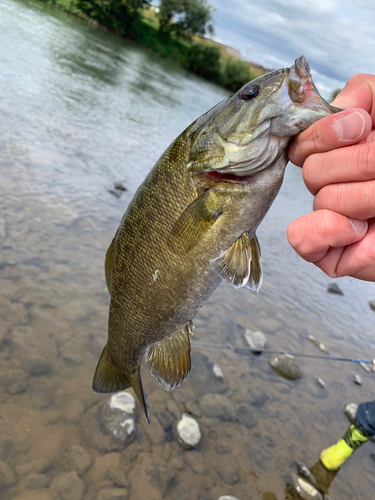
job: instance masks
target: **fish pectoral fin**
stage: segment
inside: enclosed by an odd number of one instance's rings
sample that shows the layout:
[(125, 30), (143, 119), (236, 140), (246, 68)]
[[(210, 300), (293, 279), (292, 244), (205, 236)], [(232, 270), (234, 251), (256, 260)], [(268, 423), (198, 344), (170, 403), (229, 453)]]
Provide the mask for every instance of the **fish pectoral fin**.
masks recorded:
[(168, 239), (169, 246), (177, 253), (187, 253), (192, 250), (203, 237), (222, 213), (223, 197), (223, 193), (212, 190), (208, 190), (191, 203), (185, 210), (174, 225)]
[(248, 280), (245, 286), (257, 292), (258, 292), (262, 284), (263, 280), (263, 274), (261, 260), (261, 251), (259, 243), (255, 234), (250, 240), (251, 256), (250, 271), (250, 275)]
[(101, 355), (95, 372), (92, 386), (94, 391), (98, 393), (107, 393), (116, 392), (128, 388), (132, 385), (128, 377), (118, 368), (110, 360), (108, 353), (108, 348), (106, 344)]
[(190, 341), (189, 337), (192, 332), (192, 323), (190, 322), (185, 327), (175, 333), (173, 336), (151, 346), (148, 351), (146, 357), (147, 365), (151, 373), (165, 389), (169, 391), (182, 383), (185, 378), (189, 375), (191, 366), (190, 353)]
[(251, 243), (247, 232), (241, 235), (241, 237), (236, 240), (227, 251), (215, 259), (211, 259), (210, 262), (211, 269), (221, 277), (223, 281), (229, 282), (231, 284), (236, 288), (242, 287), (248, 282), (251, 271)]
[(110, 294), (111, 294), (112, 276), (112, 269), (113, 261), (115, 250), (115, 240), (117, 233), (116, 234), (108, 248), (106, 253), (105, 260), (105, 274), (107, 287)]
[(140, 374), (140, 369), (133, 373), (126, 374), (112, 363), (108, 354), (108, 348), (106, 344), (101, 355), (95, 372), (92, 386), (94, 391), (98, 393), (106, 393), (117, 392), (132, 387), (136, 395), (144, 410), (148, 423), (150, 423), (150, 413), (147, 396), (143, 389)]

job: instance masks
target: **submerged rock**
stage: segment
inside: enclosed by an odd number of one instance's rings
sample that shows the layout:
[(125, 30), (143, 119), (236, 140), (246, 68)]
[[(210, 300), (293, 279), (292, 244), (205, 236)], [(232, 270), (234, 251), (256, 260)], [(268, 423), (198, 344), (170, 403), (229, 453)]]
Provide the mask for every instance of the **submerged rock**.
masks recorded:
[(63, 470), (67, 472), (71, 471), (76, 470), (79, 476), (81, 476), (91, 467), (93, 460), (91, 454), (80, 445), (74, 445), (67, 448), (63, 452), (61, 461)]
[(268, 358), (268, 362), (271, 368), (277, 373), (281, 376), (290, 380), (296, 380), (301, 378), (302, 373), (300, 368), (294, 360), (293, 356), (289, 354), (270, 354)]
[(90, 409), (82, 418), (82, 430), (87, 441), (102, 453), (106, 453), (123, 450), (127, 446), (134, 440), (136, 432), (135, 411), (135, 401), (132, 394), (123, 391), (113, 395), (107, 399)]
[(51, 490), (62, 500), (81, 500), (84, 492), (85, 486), (82, 480), (78, 476), (76, 471), (71, 471), (73, 472), (68, 472), (59, 474), (58, 476), (54, 478), (51, 484)]
[(228, 389), (223, 376), (221, 377), (217, 375), (219, 367), (215, 368), (216, 363), (211, 358), (200, 352), (196, 351), (192, 353), (192, 369), (188, 380), (201, 392), (206, 393), (223, 393)]
[(327, 292), (334, 294), (343, 295), (345, 295), (344, 294), (340, 288), (336, 283), (329, 283), (327, 287)]
[(232, 485), (240, 481), (240, 474), (237, 468), (237, 467), (232, 464), (228, 464), (228, 465), (224, 467), (222, 474), (223, 479), (226, 484), (231, 485)]
[(31, 355), (26, 361), (25, 366), (26, 370), (30, 376), (40, 376), (48, 374), (52, 371), (52, 366), (50, 362), (46, 359), (40, 356), (36, 355)]
[(176, 425), (176, 430), (178, 438), (179, 443), (186, 449), (191, 449), (199, 443), (201, 438), (201, 434), (198, 422), (192, 417), (185, 413)]
[(156, 454), (144, 454), (141, 460), (131, 472), (129, 478), (132, 490), (132, 498), (140, 498), (150, 500), (161, 500), (164, 496), (166, 490), (170, 482), (174, 478), (174, 473)]
[(362, 385), (362, 380), (360, 376), (361, 375), (355, 374), (354, 373), (353, 379), (354, 383), (358, 385)]
[(200, 401), (200, 406), (202, 411), (205, 415), (209, 417), (218, 418), (225, 421), (236, 421), (236, 411), (231, 401), (226, 397), (222, 395), (218, 394), (205, 394)]
[(245, 329), (245, 331), (244, 336), (247, 343), (252, 350), (253, 354), (261, 354), (261, 351), (265, 348), (266, 344), (266, 338), (264, 334), (262, 332), (258, 331), (254, 331), (247, 329)]
[(237, 498), (229, 495), (223, 495), (225, 496), (221, 496), (217, 499), (220, 500), (238, 500)]
[(359, 406), (353, 403), (350, 403), (344, 407), (344, 412), (346, 416), (351, 423), (354, 423), (356, 414), (358, 407)]
[(0, 492), (3, 487), (8, 488), (15, 485), (16, 484), (18, 480), (17, 478), (10, 467), (4, 462), (0, 462)]
[(329, 353), (329, 352), (325, 345), (317, 339), (312, 335), (308, 335), (307, 339), (315, 345), (320, 350), (324, 353), (328, 355)]
[(305, 479), (293, 473), (290, 477), (293, 488), (298, 495), (302, 500), (323, 500), (321, 493), (311, 484)]

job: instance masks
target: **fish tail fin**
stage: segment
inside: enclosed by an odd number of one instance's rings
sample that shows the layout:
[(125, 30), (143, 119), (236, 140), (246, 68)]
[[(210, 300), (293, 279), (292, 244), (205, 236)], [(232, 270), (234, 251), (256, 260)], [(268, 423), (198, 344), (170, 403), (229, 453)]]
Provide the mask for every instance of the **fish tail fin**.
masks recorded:
[(107, 393), (116, 392), (128, 388), (132, 385), (127, 375), (125, 374), (117, 367), (112, 363), (108, 354), (108, 348), (106, 344), (103, 350), (98, 363), (94, 376), (92, 387), (95, 393)]
[(144, 410), (148, 423), (150, 423), (150, 413), (147, 396), (143, 389), (140, 374), (140, 369), (136, 372), (132, 374), (126, 374), (112, 363), (108, 354), (108, 348), (106, 344), (101, 355), (95, 372), (92, 386), (94, 391), (98, 393), (106, 393), (117, 392), (132, 387)]

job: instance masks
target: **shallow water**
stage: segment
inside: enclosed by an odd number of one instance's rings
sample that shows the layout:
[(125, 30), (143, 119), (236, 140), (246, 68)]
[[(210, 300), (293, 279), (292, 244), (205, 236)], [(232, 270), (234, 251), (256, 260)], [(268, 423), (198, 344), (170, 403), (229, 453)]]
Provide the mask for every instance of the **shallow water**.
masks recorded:
[[(230, 351), (193, 347), (193, 375), (171, 394), (164, 391), (144, 368), (143, 376), (152, 412), (152, 426), (148, 427), (137, 402), (137, 436), (128, 447), (107, 453), (87, 430), (87, 412), (106, 398), (91, 392), (92, 375), (105, 340), (109, 299), (102, 270), (105, 252), (136, 189), (162, 152), (189, 123), (225, 96), (226, 91), (198, 78), (157, 57), (112, 36), (91, 29), (64, 14), (38, 3), (3, 0), (0, 15), (0, 457), (17, 474), (11, 486), (0, 488), (1, 498), (49, 499), (51, 495), (66, 500), (104, 498), (102, 491), (115, 488), (116, 482), (107, 471), (108, 466), (125, 473), (128, 487), (122, 489), (123, 498), (134, 500), (154, 497), (156, 491), (134, 479), (141, 467), (158, 456), (165, 466), (167, 487), (164, 499), (213, 499), (225, 494), (242, 499), (283, 500), (294, 458), (312, 466), (322, 448), (340, 438), (348, 425), (342, 411), (343, 404), (373, 399), (375, 374), (367, 374), (354, 364), (297, 358), (304, 376), (297, 382), (287, 381), (271, 371), (265, 356), (248, 356)], [(243, 327), (265, 332), (268, 348), (313, 354), (321, 354), (306, 338), (310, 333), (322, 341), (334, 356), (374, 358), (374, 314), (367, 304), (375, 295), (374, 285), (347, 279), (337, 280), (345, 296), (330, 295), (325, 290), (330, 280), (312, 266), (303, 262), (288, 245), (284, 233), (289, 222), (310, 210), (312, 199), (304, 188), (300, 170), (289, 165), (282, 190), (258, 232), (262, 248), (265, 276), (260, 294), (222, 284), (196, 317), (194, 340), (244, 345)], [(338, 473), (330, 489), (330, 499), (373, 499), (375, 463), (369, 457), (374, 445), (370, 443), (360, 449)], [(199, 382), (197, 351), (210, 357), (223, 370), (226, 396), (235, 410), (236, 418), (221, 420), (205, 414), (202, 400), (205, 390)], [(62, 472), (67, 471), (66, 450), (75, 445), (83, 446), (93, 462), (68, 494), (56, 486)], [(194, 451), (184, 451), (174, 437), (171, 421), (189, 410), (199, 423), (203, 438)], [(39, 478), (32, 478), (18, 466), (48, 458)], [(45, 359), (45, 372), (37, 375), (31, 364), (35, 354)], [(119, 199), (108, 191), (119, 180), (128, 188)], [(352, 373), (359, 373), (364, 381), (361, 387), (353, 385)], [(327, 384), (326, 390), (318, 387), (315, 376), (320, 376)]]

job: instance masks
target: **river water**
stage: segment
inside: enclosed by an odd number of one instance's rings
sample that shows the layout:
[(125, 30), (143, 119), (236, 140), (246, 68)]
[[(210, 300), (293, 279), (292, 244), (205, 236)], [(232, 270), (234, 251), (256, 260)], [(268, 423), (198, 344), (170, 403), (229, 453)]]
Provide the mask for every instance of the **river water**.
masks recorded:
[[(107, 398), (91, 391), (92, 374), (105, 341), (109, 300), (103, 272), (104, 255), (125, 210), (141, 181), (170, 142), (191, 122), (224, 97), (227, 92), (127, 42), (88, 27), (65, 14), (38, 3), (1, 0), (0, 21), (0, 496), (5, 499), (68, 500), (111, 499), (148, 500), (216, 499), (221, 495), (232, 495), (240, 499), (280, 500), (291, 497), (287, 486), (297, 458), (312, 467), (322, 449), (341, 437), (348, 424), (342, 410), (345, 403), (372, 400), (375, 388), (374, 375), (353, 364), (296, 357), (303, 374), (299, 381), (288, 381), (270, 370), (266, 356), (248, 356), (230, 351), (193, 347), (193, 374), (176, 390), (167, 394), (144, 368), (143, 375), (153, 418), (149, 428), (137, 403), (137, 436), (129, 446), (105, 447), (87, 424), (89, 412)], [(306, 337), (311, 334), (324, 343), (332, 355), (367, 359), (375, 356), (374, 315), (368, 304), (375, 296), (374, 284), (345, 279), (337, 280), (344, 296), (329, 294), (326, 290), (330, 279), (295, 254), (286, 241), (285, 230), (291, 220), (311, 210), (312, 198), (303, 186), (300, 169), (289, 164), (282, 190), (258, 232), (264, 263), (264, 283), (259, 294), (222, 284), (196, 317), (194, 340), (244, 346), (243, 328), (264, 331), (268, 348), (311, 354), (322, 354)], [(370, 459), (373, 443), (363, 446), (338, 472), (329, 490), (331, 499), (373, 499), (375, 463)], [(207, 390), (212, 386), (204, 367), (212, 361), (221, 368), (224, 378), (222, 396), (235, 413), (230, 416), (207, 414)], [(175, 438), (172, 423), (187, 410), (198, 420), (203, 437), (194, 451), (184, 451)], [(127, 187), (120, 198), (111, 193), (115, 181)], [(361, 374), (363, 386), (353, 384), (353, 373)], [(318, 387), (317, 375), (327, 383), (325, 389)], [(81, 462), (71, 459), (73, 449), (81, 458)]]

